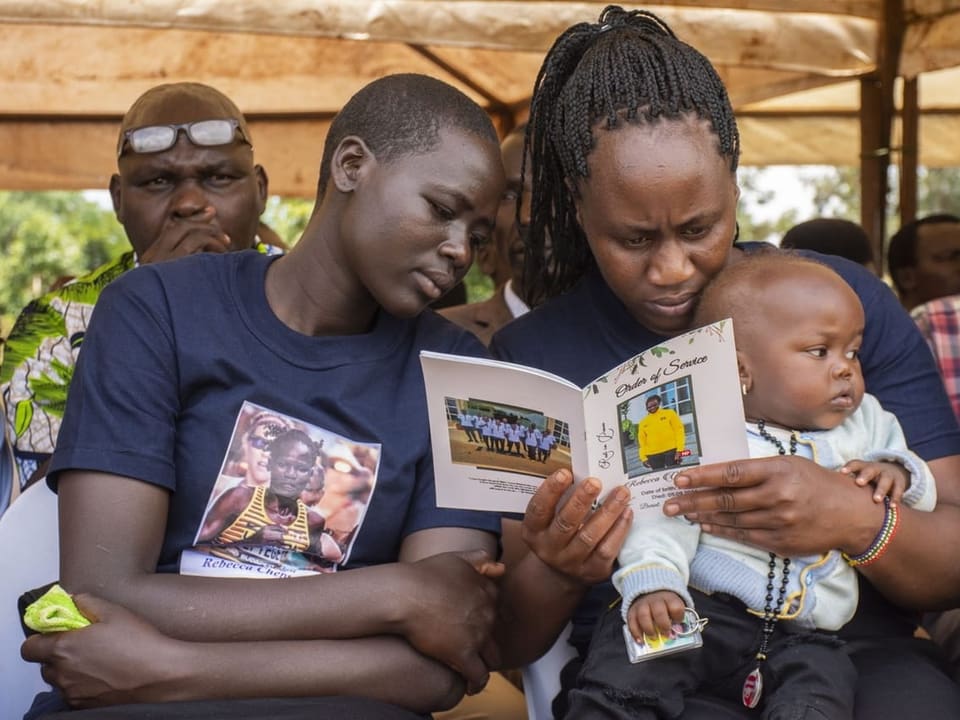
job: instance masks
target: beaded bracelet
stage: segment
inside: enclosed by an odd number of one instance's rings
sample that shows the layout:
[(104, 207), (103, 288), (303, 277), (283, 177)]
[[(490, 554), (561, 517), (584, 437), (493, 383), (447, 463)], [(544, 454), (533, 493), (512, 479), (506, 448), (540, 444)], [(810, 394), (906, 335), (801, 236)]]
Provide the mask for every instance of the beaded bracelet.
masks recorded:
[(880, 530), (868, 548), (862, 553), (852, 556), (842, 552), (843, 557), (851, 567), (862, 567), (873, 563), (881, 558), (888, 548), (896, 533), (899, 525), (899, 512), (897, 506), (890, 503), (889, 497), (884, 497), (885, 512), (884, 521)]

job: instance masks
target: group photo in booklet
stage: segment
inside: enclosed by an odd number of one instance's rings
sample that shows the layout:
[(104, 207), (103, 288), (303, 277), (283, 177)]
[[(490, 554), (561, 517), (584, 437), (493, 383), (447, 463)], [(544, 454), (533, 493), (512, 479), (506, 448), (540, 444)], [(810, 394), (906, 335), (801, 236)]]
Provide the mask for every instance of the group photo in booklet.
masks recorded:
[(547, 416), (540, 410), (518, 407), (476, 398), (463, 399), (447, 397), (445, 401), (447, 410), (451, 463), (504, 470), (543, 478), (558, 469), (570, 466), (569, 424), (563, 420)]

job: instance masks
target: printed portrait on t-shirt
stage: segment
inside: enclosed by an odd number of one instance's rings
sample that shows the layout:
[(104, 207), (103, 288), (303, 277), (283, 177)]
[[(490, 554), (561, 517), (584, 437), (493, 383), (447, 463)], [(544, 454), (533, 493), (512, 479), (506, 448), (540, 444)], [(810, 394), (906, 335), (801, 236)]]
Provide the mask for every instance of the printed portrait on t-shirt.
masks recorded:
[(251, 402), (243, 403), (221, 469), (194, 540), (194, 548), (181, 554), (182, 574), (255, 577), (286, 577), (335, 571), (347, 561), (375, 488), (380, 454), (379, 444), (360, 443)]

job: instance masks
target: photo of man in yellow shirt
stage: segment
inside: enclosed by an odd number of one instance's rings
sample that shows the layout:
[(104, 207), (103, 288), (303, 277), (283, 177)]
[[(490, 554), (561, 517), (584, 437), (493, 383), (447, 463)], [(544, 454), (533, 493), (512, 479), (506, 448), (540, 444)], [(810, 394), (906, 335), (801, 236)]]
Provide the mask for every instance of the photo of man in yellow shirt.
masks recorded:
[(683, 424), (675, 410), (661, 407), (663, 398), (657, 394), (652, 394), (645, 399), (647, 414), (637, 425), (637, 437), (640, 461), (646, 467), (657, 470), (675, 466), (680, 464), (685, 441), (685, 432)]

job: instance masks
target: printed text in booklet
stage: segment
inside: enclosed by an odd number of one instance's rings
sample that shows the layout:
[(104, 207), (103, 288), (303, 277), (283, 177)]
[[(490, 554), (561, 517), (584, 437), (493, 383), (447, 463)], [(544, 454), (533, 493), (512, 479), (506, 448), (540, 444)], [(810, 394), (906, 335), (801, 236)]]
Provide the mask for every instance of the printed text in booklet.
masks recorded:
[(438, 505), (444, 507), (523, 513), (532, 493), (548, 474), (561, 467), (571, 467), (578, 482), (589, 475), (601, 480), (605, 491), (621, 483), (630, 488), (636, 516), (659, 512), (665, 498), (677, 492), (672, 479), (685, 467), (747, 457), (746, 438), (731, 320), (725, 320), (689, 332), (647, 349), (581, 389), (560, 377), (530, 367), (484, 359), (427, 352), (421, 353), (429, 411)]

